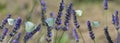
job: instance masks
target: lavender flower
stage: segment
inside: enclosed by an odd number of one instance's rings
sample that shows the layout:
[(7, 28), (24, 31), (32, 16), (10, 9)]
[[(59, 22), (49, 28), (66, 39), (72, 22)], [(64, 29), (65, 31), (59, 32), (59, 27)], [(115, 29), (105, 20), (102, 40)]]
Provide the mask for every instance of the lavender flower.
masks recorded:
[(13, 40), (13, 43), (19, 43), (19, 38), (20, 40), (21, 33), (18, 33), (17, 37)]
[(87, 21), (88, 31), (92, 31), (92, 29), (91, 22), (89, 21)]
[(108, 8), (108, 0), (104, 0), (104, 10), (107, 10)]
[(81, 27), (80, 26), (77, 20), (77, 18), (75, 10), (71, 10), (73, 11), (73, 16), (74, 24), (76, 27), (77, 28)]
[(59, 7), (60, 7), (59, 10), (58, 15), (57, 15), (55, 23), (57, 24), (56, 29), (57, 30), (61, 29), (60, 28), (61, 23), (62, 25), (62, 21), (61, 17), (63, 13), (62, 12), (64, 9), (64, 0), (62, 0)]
[(8, 28), (4, 28), (3, 33), (2, 31), (2, 36), (0, 36), (0, 41), (4, 41), (3, 40), (5, 37), (8, 31)]
[(15, 25), (12, 31), (9, 35), (12, 37), (13, 36), (17, 33), (17, 31), (20, 27), (22, 20), (19, 16), (16, 20)]
[(71, 15), (72, 8), (72, 4), (71, 2), (66, 11), (65, 22), (64, 23), (65, 27), (63, 29), (67, 30), (69, 26), (69, 22)]
[(17, 38), (16, 36), (16, 40), (19, 40), (21, 35), (21, 33), (18, 33)]
[(76, 42), (79, 42), (79, 38), (77, 32), (75, 28), (73, 28), (73, 34), (76, 40)]
[(52, 34), (52, 27), (47, 26), (47, 39), (46, 37), (47, 42), (51, 42), (52, 38), (51, 40)]
[(89, 34), (92, 40), (96, 39), (95, 38), (94, 34), (92, 30), (91, 22), (89, 21), (87, 21), (87, 23)]
[(36, 29), (31, 32), (27, 33), (26, 34), (24, 37), (24, 42), (27, 42), (36, 32), (40, 30), (41, 26), (40, 24), (35, 28)]
[(119, 19), (118, 14), (118, 10), (116, 10), (115, 13), (115, 15), (112, 15), (112, 22), (116, 29), (117, 31), (119, 28)]
[(50, 14), (51, 19), (52, 18), (54, 18), (54, 13), (52, 11)]
[(106, 38), (108, 41), (108, 43), (113, 43), (110, 36), (108, 30), (108, 29), (107, 25), (104, 29), (104, 31)]
[(45, 18), (46, 8), (46, 4), (44, 0), (40, 0), (41, 5), (42, 7), (41, 6), (42, 12), (41, 18), (42, 17), (41, 19), (43, 23), (41, 24), (43, 25), (47, 24), (45, 22), (46, 16)]
[(118, 26), (119, 25), (119, 21), (118, 12), (116, 9), (115, 14), (115, 21), (116, 21), (115, 25)]
[(19, 43), (18, 40), (14, 39), (16, 40), (13, 40), (13, 43)]
[(92, 40), (96, 39), (95, 38), (93, 31), (89, 31), (89, 34)]
[(61, 25), (59, 25), (56, 27), (56, 31), (57, 30), (61, 29)]
[(6, 25), (6, 23), (8, 23), (7, 19), (11, 18), (11, 14), (8, 14), (6, 18), (2, 20), (2, 25), (1, 23), (0, 29), (3, 29), (4, 25)]
[(112, 15), (112, 24), (116, 25), (115, 24), (115, 17), (113, 13)]

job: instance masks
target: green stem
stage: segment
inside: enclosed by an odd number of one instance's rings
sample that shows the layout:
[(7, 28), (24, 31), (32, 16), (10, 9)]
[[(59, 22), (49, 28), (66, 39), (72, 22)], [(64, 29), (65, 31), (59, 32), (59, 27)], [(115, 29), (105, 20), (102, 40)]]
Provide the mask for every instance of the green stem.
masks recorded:
[[(45, 34), (43, 33), (39, 33), (38, 37), (39, 35), (39, 37), (37, 42), (40, 43), (41, 43), (40, 38), (41, 40), (41, 37)], [(45, 26), (42, 26), (42, 30), (43, 29), (45, 29)], [(45, 31), (43, 30), (43, 32), (47, 31), (45, 30)], [(41, 31), (41, 32), (42, 32), (42, 31)]]
[(96, 43), (94, 38), (93, 42)]
[(60, 43), (61, 40), (65, 32), (64, 30), (60, 38), (58, 43)]
[(13, 38), (14, 37), (10, 37), (10, 40), (9, 38), (8, 43), (12, 43), (11, 42)]
[(104, 10), (105, 20), (104, 18), (105, 26), (109, 25), (107, 23), (107, 10)]
[(42, 34), (40, 34), (40, 35), (37, 42), (40, 43), (41, 43), (40, 38), (41, 40)]
[(80, 28), (79, 31), (83, 41), (83, 43), (85, 43), (85, 40), (83, 36), (81, 30), (80, 32)]
[(58, 38), (57, 35), (58, 31), (56, 29), (56, 34), (54, 39), (56, 40), (54, 42), (56, 43)]
[[(30, 12), (28, 14), (26, 19), (28, 20), (26, 21), (30, 21), (32, 16), (33, 11), (36, 5), (35, 3), (34, 3), (32, 8)], [(34, 2), (34, 1), (33, 0), (33, 2)]]

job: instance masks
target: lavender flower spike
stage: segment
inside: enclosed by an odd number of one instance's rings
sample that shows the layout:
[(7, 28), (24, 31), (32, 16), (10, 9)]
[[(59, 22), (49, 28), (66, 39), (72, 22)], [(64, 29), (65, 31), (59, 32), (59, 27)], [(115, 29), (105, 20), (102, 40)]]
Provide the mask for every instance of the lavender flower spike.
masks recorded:
[(15, 28), (13, 29), (18, 30), (19, 29), (22, 22), (22, 19), (19, 17), (18, 17), (15, 23)]
[(52, 34), (52, 27), (47, 26), (47, 39), (46, 37), (47, 42), (51, 42), (52, 38), (51, 40)]
[(11, 18), (11, 14), (8, 14), (6, 18), (2, 20), (2, 25), (1, 23), (0, 29), (3, 29), (4, 25), (6, 25), (6, 23), (8, 23), (7, 19)]
[(24, 37), (24, 42), (27, 42), (36, 32), (40, 30), (41, 26), (40, 24), (35, 28), (36, 29), (31, 32), (27, 33), (26, 34)]
[(113, 13), (112, 16), (112, 24), (115, 25), (115, 17)]
[(104, 29), (104, 31), (106, 38), (108, 41), (108, 43), (113, 43), (110, 36), (108, 30), (108, 29), (107, 25)]
[(3, 40), (5, 37), (8, 31), (8, 28), (4, 28), (3, 33), (2, 31), (2, 36), (0, 36), (0, 41), (4, 41)]
[(87, 21), (87, 23), (89, 34), (92, 40), (96, 39), (95, 38), (94, 34), (92, 30), (91, 22), (89, 21)]
[(92, 29), (91, 22), (89, 21), (87, 21), (88, 31), (92, 31)]
[(19, 43), (19, 38), (20, 40), (21, 33), (18, 33), (17, 37), (13, 40), (13, 43)]
[(15, 35), (18, 29), (19, 29), (22, 22), (22, 20), (19, 16), (16, 20), (15, 25), (11, 33), (9, 34), (11, 37)]
[(79, 28), (80, 26), (77, 20), (77, 18), (75, 10), (72, 10), (73, 14), (74, 26), (75, 24), (76, 28)]
[(64, 6), (64, 0), (62, 0), (60, 4), (60, 6), (59, 11), (62, 12), (64, 8), (65, 4)]
[(120, 25), (119, 24), (119, 19), (118, 14), (118, 10), (115, 11), (115, 16), (116, 26)]
[(18, 33), (17, 38), (16, 36), (16, 40), (19, 40), (21, 35), (21, 33)]
[(43, 25), (47, 24), (45, 22), (46, 16), (45, 18), (46, 8), (46, 4), (44, 0), (40, 0), (41, 6), (42, 16), (41, 14), (42, 25)]
[(73, 34), (75, 38), (76, 42), (79, 42), (79, 38), (77, 33), (76, 28), (73, 28)]
[(13, 40), (13, 43), (19, 43), (18, 40), (14, 39), (16, 40)]
[(104, 10), (107, 10), (108, 8), (108, 0), (104, 0)]

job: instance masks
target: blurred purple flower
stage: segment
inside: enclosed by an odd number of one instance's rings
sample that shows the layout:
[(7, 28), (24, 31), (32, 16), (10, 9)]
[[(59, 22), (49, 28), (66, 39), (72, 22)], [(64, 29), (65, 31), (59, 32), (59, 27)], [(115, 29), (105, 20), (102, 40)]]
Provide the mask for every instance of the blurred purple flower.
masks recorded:
[(77, 33), (76, 28), (73, 28), (72, 32), (73, 30), (73, 34), (75, 38), (76, 42), (79, 42), (79, 37)]
[(89, 31), (89, 34), (92, 40), (96, 39), (95, 38), (93, 31)]
[(72, 8), (72, 3), (70, 3), (66, 11), (65, 21), (64, 24), (66, 28), (67, 26), (66, 30), (67, 29), (69, 25), (69, 21), (71, 16)]
[(42, 14), (41, 15), (42, 25), (46, 25), (45, 21), (46, 17), (45, 18), (46, 8), (46, 4), (44, 0), (40, 0), (41, 6), (42, 11), (41, 9), (42, 13), (41, 11)]
[(115, 25), (118, 26), (119, 26), (119, 19), (118, 14), (118, 10), (116, 10), (115, 13), (115, 23), (116, 21)]
[(77, 18), (75, 10), (72, 10), (73, 14), (74, 26), (75, 24), (76, 28), (79, 28), (80, 26), (77, 20)]
[(52, 34), (52, 27), (51, 26), (47, 26), (47, 36), (46, 40), (47, 42), (51, 42), (52, 38), (51, 40)]
[(13, 43), (19, 43), (18, 40), (14, 39), (16, 40), (13, 40)]
[(115, 24), (115, 17), (113, 13), (112, 15), (112, 24), (116, 25)]
[(21, 35), (21, 33), (18, 33), (17, 38), (16, 36), (16, 40), (19, 40)]
[(55, 17), (54, 14), (55, 16), (54, 12), (51, 12), (50, 15), (50, 17), (54, 18)]
[(113, 43), (110, 36), (108, 30), (108, 29), (107, 25), (104, 29), (104, 31), (106, 38), (108, 41), (108, 43)]
[(94, 34), (92, 30), (91, 22), (89, 21), (87, 21), (87, 25), (89, 33), (90, 36), (93, 41), (95, 38)]
[(8, 14), (6, 18), (3, 19), (1, 24), (0, 29), (3, 29), (4, 25), (6, 25), (6, 23), (8, 23), (7, 19), (11, 18), (11, 14)]
[(92, 31), (92, 28), (91, 23), (92, 22), (88, 21), (87, 22), (88, 31)]
[(57, 27), (58, 27), (62, 24), (62, 20), (61, 17), (63, 13), (62, 12), (64, 9), (64, 0), (62, 0), (59, 7), (59, 11), (57, 16), (56, 19), (55, 23), (57, 24), (56, 29), (59, 30), (61, 28), (57, 29)]
[(4, 41), (3, 40), (5, 37), (8, 31), (8, 28), (4, 28), (3, 33), (2, 31), (2, 36), (0, 36), (0, 41)]
[(11, 33), (9, 34), (11, 37), (15, 35), (16, 34), (18, 29), (19, 29), (22, 22), (22, 19), (19, 17), (18, 17), (15, 22), (15, 25)]
[(108, 8), (108, 0), (104, 0), (104, 10), (107, 10)]
[(24, 37), (24, 42), (27, 42), (36, 32), (40, 30), (41, 26), (40, 24), (35, 28), (36, 29), (31, 32), (27, 32), (25, 36)]
[(62, 27), (62, 29), (63, 31), (67, 31), (68, 30), (68, 26), (66, 26)]

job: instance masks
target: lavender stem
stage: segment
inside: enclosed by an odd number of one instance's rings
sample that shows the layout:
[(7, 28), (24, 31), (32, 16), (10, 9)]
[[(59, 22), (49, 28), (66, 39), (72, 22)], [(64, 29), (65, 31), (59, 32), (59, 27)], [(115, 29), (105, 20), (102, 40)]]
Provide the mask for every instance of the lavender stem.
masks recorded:
[(96, 43), (95, 39), (94, 38), (93, 42)]
[(60, 43), (61, 40), (65, 32), (64, 30), (58, 42), (59, 43)]
[(11, 38), (8, 40), (8, 43), (12, 43), (11, 42), (13, 39), (13, 37), (9, 37)]
[(82, 38), (83, 42), (84, 43), (85, 43), (85, 40), (83, 36), (81, 31), (80, 30), (79, 28), (79, 32)]

